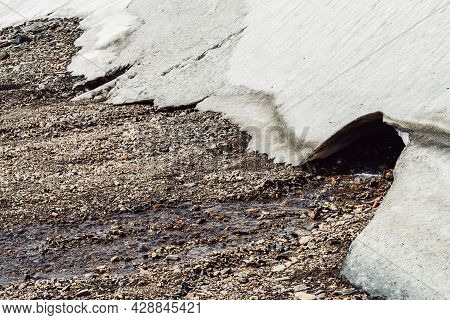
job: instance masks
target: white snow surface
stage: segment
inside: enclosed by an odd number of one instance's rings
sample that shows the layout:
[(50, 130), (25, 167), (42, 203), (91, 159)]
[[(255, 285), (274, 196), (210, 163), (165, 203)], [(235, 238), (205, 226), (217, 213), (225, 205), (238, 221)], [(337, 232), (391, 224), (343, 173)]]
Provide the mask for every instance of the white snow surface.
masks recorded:
[(343, 270), (344, 276), (371, 292), (394, 298), (409, 298), (450, 297), (449, 245), (450, 233), (450, 202), (448, 198), (450, 117), (450, 1), (439, 0), (417, 1), (374, 0), (370, 1), (286, 0), (89, 0), (1, 0), (0, 5), (0, 27), (21, 23), (27, 20), (48, 17), (81, 17), (85, 32), (76, 44), (83, 47), (68, 69), (77, 75), (84, 75), (91, 80), (127, 67), (127, 71), (116, 79), (83, 95), (78, 99), (103, 98), (117, 104), (151, 100), (159, 107), (197, 104), (198, 109), (218, 111), (253, 135), (248, 149), (266, 153), (276, 161), (298, 164), (312, 157), (324, 156), (344, 145), (344, 141), (336, 141), (331, 149), (319, 148), (342, 128), (356, 120), (380, 112), (386, 122), (394, 126), (408, 144), (396, 170), (397, 180), (374, 220), (353, 245)]

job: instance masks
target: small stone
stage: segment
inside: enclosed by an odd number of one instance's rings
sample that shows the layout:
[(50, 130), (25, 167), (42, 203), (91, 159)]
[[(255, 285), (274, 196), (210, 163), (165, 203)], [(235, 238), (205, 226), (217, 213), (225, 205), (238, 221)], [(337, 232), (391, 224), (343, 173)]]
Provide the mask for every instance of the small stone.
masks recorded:
[(197, 224), (201, 225), (202, 224), (206, 223), (208, 221), (204, 218), (201, 218), (197, 220)]
[(0, 61), (4, 60), (8, 58), (9, 58), (9, 54), (7, 52), (1, 51), (0, 52)]
[(291, 280), (291, 278), (289, 277), (280, 277), (282, 278), (277, 278), (272, 281), (276, 282), (282, 282)]
[(185, 297), (185, 300), (199, 300), (199, 298), (192, 292), (188, 293)]
[(372, 208), (378, 208), (380, 206), (381, 202), (381, 198), (379, 197), (375, 199), (372, 205)]
[(91, 293), (91, 291), (87, 289), (83, 289), (85, 290), (82, 290), (76, 293), (76, 296), (79, 297), (85, 297), (90, 295)]
[(243, 284), (248, 282), (249, 280), (247, 276), (243, 275), (238, 277), (238, 281)]
[(43, 23), (41, 22), (35, 22), (28, 26), (25, 26), (22, 30), (25, 32), (31, 32), (33, 33), (39, 30), (43, 25)]
[(311, 237), (309, 236), (303, 236), (305, 237), (300, 238), (299, 243), (300, 245), (304, 245), (308, 244), (311, 239)]
[(246, 213), (259, 213), (261, 210), (258, 208), (250, 208), (246, 210)]
[(232, 272), (230, 268), (226, 268), (224, 269), (220, 272), (222, 275), (230, 274)]
[(391, 171), (387, 171), (385, 175), (385, 178), (390, 181), (393, 181), (394, 179), (394, 175), (392, 171), (390, 170)]
[(362, 208), (357, 208), (353, 210), (354, 215), (355, 214), (359, 214), (363, 212)]
[(310, 210), (307, 215), (308, 215), (309, 218), (313, 220), (316, 219), (318, 211), (317, 213), (317, 210)]
[(24, 42), (29, 42), (33, 41), (28, 37), (23, 35), (19, 35), (15, 37), (14, 42), (14, 43), (19, 44), (26, 43)]
[(198, 184), (195, 182), (191, 183), (187, 183), (183, 185), (184, 187), (188, 188), (192, 188), (196, 186)]
[(145, 244), (139, 244), (137, 249), (138, 249), (139, 252), (145, 252), (149, 251), (149, 249), (147, 245)]
[(167, 255), (166, 258), (166, 260), (171, 261), (176, 261), (180, 260), (179, 256), (177, 255)]
[(121, 259), (117, 256), (113, 256), (110, 260), (112, 260), (110, 261), (114, 263), (119, 261)]
[(296, 300), (316, 300), (316, 296), (311, 294), (309, 294), (305, 292), (296, 292), (294, 295)]
[(357, 292), (355, 289), (351, 288), (350, 289), (346, 289), (340, 290), (335, 291), (334, 293), (338, 295), (349, 295), (353, 294)]
[(282, 264), (280, 265), (274, 266), (271, 271), (276, 273), (277, 272), (281, 272), (285, 270), (286, 268), (286, 266)]
[(294, 292), (303, 292), (309, 288), (305, 285), (303, 284), (299, 284), (301, 285), (298, 285), (293, 288)]
[(182, 272), (182, 271), (180, 267), (179, 266), (175, 266), (172, 271), (174, 272), (172, 273), (179, 274)]
[(71, 284), (69, 284), (67, 285), (60, 290), (63, 292), (65, 292), (69, 290), (71, 286)]
[(103, 273), (106, 272), (106, 268), (107, 269), (105, 265), (101, 265), (96, 268), (96, 269), (99, 273)]

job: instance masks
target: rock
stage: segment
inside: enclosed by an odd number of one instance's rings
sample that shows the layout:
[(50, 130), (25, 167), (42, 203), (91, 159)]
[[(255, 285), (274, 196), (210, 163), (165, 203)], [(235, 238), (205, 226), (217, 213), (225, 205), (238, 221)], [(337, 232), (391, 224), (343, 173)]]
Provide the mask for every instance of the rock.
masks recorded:
[(294, 292), (303, 292), (309, 288), (305, 285), (303, 284), (299, 284), (301, 285), (298, 285), (293, 288)]
[(322, 300), (326, 298), (326, 294), (324, 293), (320, 293), (322, 294), (318, 294), (316, 297), (317, 300)]
[(85, 297), (91, 295), (91, 291), (87, 289), (83, 289), (85, 290), (82, 290), (76, 293), (76, 296), (79, 297)]
[(305, 236), (301, 238), (300, 237), (299, 243), (300, 245), (304, 245), (308, 244), (311, 239), (311, 236)]
[(292, 234), (298, 237), (308, 236), (312, 233), (311, 232), (305, 229), (297, 229), (293, 230)]
[(178, 274), (180, 274), (182, 271), (180, 267), (176, 265), (173, 269), (173, 271), (172, 269), (173, 273)]
[(149, 250), (148, 246), (145, 244), (140, 244), (138, 247), (138, 251), (141, 252), (148, 252)]
[(197, 220), (196, 223), (200, 225), (206, 223), (206, 219), (205, 218), (201, 218)]
[(31, 42), (32, 41), (31, 38), (28, 37), (23, 35), (19, 35), (15, 37), (13, 41), (15, 44), (19, 44)]
[(261, 210), (258, 208), (250, 208), (246, 210), (246, 213), (259, 213)]
[(358, 291), (352, 288), (348, 288), (350, 289), (336, 290), (334, 293), (334, 294), (339, 295), (351, 295), (357, 292)]
[(183, 187), (190, 188), (196, 187), (195, 186), (199, 183), (193, 182), (191, 183), (187, 183), (183, 184)]
[(318, 211), (314, 209), (315, 210), (310, 210), (307, 214), (307, 215), (310, 219), (315, 220), (318, 215)]
[(309, 294), (305, 292), (296, 292), (294, 295), (296, 300), (316, 300), (316, 296), (311, 294)]
[(286, 268), (286, 266), (282, 264), (280, 265), (274, 266), (271, 270), (271, 271), (276, 273), (277, 272), (281, 272), (285, 270)]
[(69, 290), (71, 286), (70, 284), (69, 284), (65, 286), (60, 290), (63, 292), (65, 292)]
[(35, 33), (33, 32), (39, 31), (39, 29), (45, 25), (41, 22), (35, 22), (31, 24), (31, 25), (23, 27), (22, 31), (23, 30), (25, 32), (30, 32)]
[(120, 258), (118, 256), (114, 256), (109, 260), (112, 260), (110, 261), (114, 263), (120, 261)]
[(372, 208), (378, 208), (380, 206), (382, 199), (379, 197), (375, 199), (372, 205)]
[(7, 52), (1, 51), (0, 52), (0, 61), (4, 60), (10, 57), (10, 56)]
[(233, 271), (229, 268), (227, 268), (223, 269), (220, 273), (221, 273), (221, 275), (231, 274), (232, 272)]
[(166, 258), (166, 260), (171, 261), (176, 261), (180, 260), (180, 257), (177, 255), (167, 255)]
[(289, 277), (280, 277), (282, 278), (277, 278), (272, 281), (276, 282), (282, 282), (291, 280), (291, 278)]
[(105, 265), (101, 265), (97, 267), (96, 270), (100, 273), (105, 273), (107, 269)]
[(188, 293), (185, 297), (185, 300), (199, 300), (198, 296), (197, 296), (192, 292)]

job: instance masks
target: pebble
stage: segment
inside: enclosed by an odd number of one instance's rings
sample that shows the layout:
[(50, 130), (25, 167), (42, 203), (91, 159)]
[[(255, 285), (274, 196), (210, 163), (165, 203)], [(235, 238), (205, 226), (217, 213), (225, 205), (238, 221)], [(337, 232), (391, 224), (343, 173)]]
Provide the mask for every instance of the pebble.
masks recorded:
[(0, 52), (0, 61), (4, 60), (8, 58), (9, 58), (9, 54), (7, 52), (1, 51)]
[(35, 22), (29, 25), (30, 26), (25, 26), (22, 30), (25, 32), (34, 32), (38, 31), (38, 29), (45, 25), (41, 22)]
[(177, 255), (167, 255), (166, 258), (166, 260), (171, 261), (176, 261), (180, 260), (180, 257)]
[(183, 187), (190, 188), (196, 187), (195, 186), (199, 183), (194, 182), (192, 183), (187, 183), (183, 185)]
[(298, 285), (293, 288), (294, 292), (303, 292), (309, 288), (305, 285), (303, 284), (299, 284), (301, 285)]
[(32, 40), (28, 37), (23, 35), (19, 35), (15, 37), (14, 42), (16, 44), (21, 44), (27, 42), (31, 42)]
[(305, 237), (300, 238), (299, 243), (300, 245), (304, 245), (308, 244), (311, 239), (311, 237), (309, 236), (303, 236)]
[(281, 272), (285, 270), (286, 268), (287, 267), (283, 264), (275, 266), (270, 270), (275, 273), (277, 272)]
[(282, 278), (278, 278), (274, 279), (274, 282), (280, 282), (292, 280), (291, 279), (290, 277), (280, 277)]
[(294, 295), (296, 300), (316, 300), (316, 296), (311, 294), (309, 294), (305, 292), (296, 292)]
[(83, 289), (85, 290), (82, 290), (76, 293), (76, 296), (79, 297), (85, 297), (91, 295), (91, 291), (87, 289)]
[(115, 263), (113, 262), (117, 262), (121, 259), (117, 256), (113, 256), (110, 260), (111, 260), (111, 262)]

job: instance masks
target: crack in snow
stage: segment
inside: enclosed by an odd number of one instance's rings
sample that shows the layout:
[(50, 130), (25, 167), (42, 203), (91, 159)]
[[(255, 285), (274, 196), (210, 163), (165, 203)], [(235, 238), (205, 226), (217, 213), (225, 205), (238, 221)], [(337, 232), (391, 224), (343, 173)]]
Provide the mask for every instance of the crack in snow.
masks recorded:
[(237, 32), (231, 34), (220, 42), (209, 48), (196, 57), (191, 57), (184, 59), (179, 63), (169, 68), (165, 71), (161, 73), (161, 76), (165, 76), (170, 73), (174, 70), (177, 69), (181, 69), (187, 66), (188, 65), (187, 61), (199, 61), (206, 57), (208, 53), (214, 50), (220, 49), (225, 43), (229, 41), (243, 33), (247, 28), (248, 27), (243, 28)]

